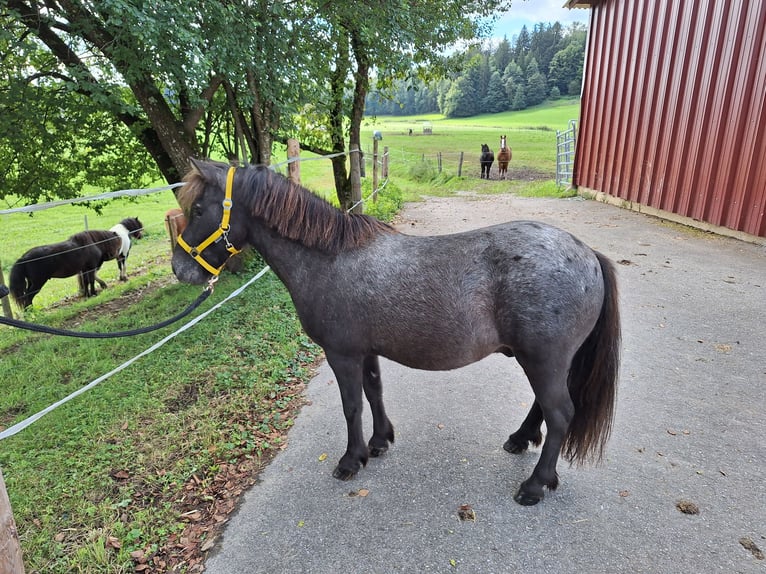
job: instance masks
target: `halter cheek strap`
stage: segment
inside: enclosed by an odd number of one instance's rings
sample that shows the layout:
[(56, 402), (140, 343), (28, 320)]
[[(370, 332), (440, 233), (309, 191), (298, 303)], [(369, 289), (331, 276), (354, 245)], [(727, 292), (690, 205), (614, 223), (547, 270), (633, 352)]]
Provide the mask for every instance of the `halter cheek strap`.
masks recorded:
[(234, 175), (236, 168), (232, 167), (228, 170), (224, 201), (222, 202), (223, 210), (221, 225), (203, 241), (195, 247), (191, 247), (183, 238), (182, 236), (178, 236), (177, 243), (200, 265), (206, 270), (215, 276), (219, 274), (226, 262), (218, 268), (214, 267), (202, 257), (202, 253), (207, 247), (223, 238), (226, 243), (226, 248), (231, 256), (241, 252), (241, 251), (232, 245), (228, 238), (230, 214), (233, 203), (231, 199)]

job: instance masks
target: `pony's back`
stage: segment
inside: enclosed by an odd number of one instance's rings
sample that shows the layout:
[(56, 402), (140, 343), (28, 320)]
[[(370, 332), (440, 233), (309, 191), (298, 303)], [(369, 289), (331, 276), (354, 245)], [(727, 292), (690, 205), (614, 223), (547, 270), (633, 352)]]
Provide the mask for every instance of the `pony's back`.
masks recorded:
[(90, 230), (77, 233), (70, 237), (70, 241), (81, 247), (86, 248), (90, 246), (96, 247), (101, 253), (101, 262), (115, 259), (118, 255), (122, 246), (122, 241), (118, 234), (112, 231), (98, 230)]

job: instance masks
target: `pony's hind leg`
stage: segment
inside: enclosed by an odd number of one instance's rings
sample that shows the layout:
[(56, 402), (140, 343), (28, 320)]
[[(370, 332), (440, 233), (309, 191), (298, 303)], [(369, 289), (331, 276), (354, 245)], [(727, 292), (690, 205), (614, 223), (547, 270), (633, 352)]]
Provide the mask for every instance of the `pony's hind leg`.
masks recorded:
[[(540, 360), (531, 365), (519, 358), (536, 396), (536, 400), (547, 428), (547, 433), (538, 462), (529, 478), (522, 483), (514, 497), (515, 502), (524, 505), (534, 505), (543, 499), (545, 487), (551, 490), (557, 489), (559, 481), (556, 469), (561, 447), (568, 431), (569, 425), (574, 415), (575, 408), (568, 391), (566, 374), (568, 365), (560, 364), (549, 357), (547, 361)], [(536, 415), (534, 405), (526, 420), (534, 419)]]
[(326, 358), (335, 375), (341, 395), (344, 414), (346, 420), (348, 436), (347, 448), (333, 472), (334, 477), (341, 480), (349, 480), (366, 464), (369, 456), (367, 446), (364, 442), (362, 420), (363, 357), (347, 357), (326, 351)]
[(386, 414), (382, 397), (382, 384), (380, 373), (379, 360), (377, 356), (373, 355), (365, 357), (363, 367), (363, 387), (365, 395), (370, 405), (373, 419), (373, 434), (368, 443), (369, 456), (377, 457), (385, 453), (389, 447), (389, 443), (394, 443), (394, 431), (393, 426)]
[(541, 427), (543, 420), (543, 414), (539, 403), (535, 400), (528, 414), (517, 431), (511, 434), (503, 446), (504, 450), (510, 453), (517, 454), (522, 453), (528, 449), (530, 443), (539, 446), (542, 441), (542, 436)]

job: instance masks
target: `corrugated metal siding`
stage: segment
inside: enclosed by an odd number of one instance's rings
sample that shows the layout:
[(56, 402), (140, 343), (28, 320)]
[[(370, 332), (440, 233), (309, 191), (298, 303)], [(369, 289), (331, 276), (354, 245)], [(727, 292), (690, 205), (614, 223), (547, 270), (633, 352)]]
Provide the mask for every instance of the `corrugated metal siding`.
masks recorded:
[(604, 0), (593, 5), (574, 179), (576, 185), (600, 191), (619, 198), (759, 236), (766, 236), (766, 19), (766, 0), (697, 0), (689, 3), (675, 0)]

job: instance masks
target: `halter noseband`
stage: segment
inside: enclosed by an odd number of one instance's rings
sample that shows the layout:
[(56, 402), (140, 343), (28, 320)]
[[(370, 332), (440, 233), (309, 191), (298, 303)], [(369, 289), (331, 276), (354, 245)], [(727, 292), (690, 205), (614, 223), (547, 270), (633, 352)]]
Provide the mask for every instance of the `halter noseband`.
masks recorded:
[(236, 168), (232, 167), (228, 170), (224, 201), (222, 202), (223, 210), (221, 225), (196, 247), (192, 247), (179, 235), (176, 242), (199, 264), (214, 276), (218, 276), (226, 262), (216, 269), (204, 259), (201, 254), (207, 247), (223, 238), (226, 243), (226, 248), (232, 256), (242, 251), (232, 245), (228, 238), (230, 213), (233, 203), (231, 198), (234, 175)]

